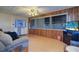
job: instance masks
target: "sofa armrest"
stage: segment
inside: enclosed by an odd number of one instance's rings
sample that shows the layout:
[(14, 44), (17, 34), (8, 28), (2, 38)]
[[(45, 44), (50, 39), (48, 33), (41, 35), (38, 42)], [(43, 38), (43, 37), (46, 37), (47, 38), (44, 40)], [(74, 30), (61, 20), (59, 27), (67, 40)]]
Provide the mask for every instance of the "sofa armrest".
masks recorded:
[(6, 52), (10, 52), (14, 51), (18, 46), (19, 48), (19, 52), (22, 52), (24, 48), (27, 48), (28, 46), (28, 40), (26, 39), (18, 39), (14, 41), (13, 42), (13, 43), (5, 48), (3, 51)]

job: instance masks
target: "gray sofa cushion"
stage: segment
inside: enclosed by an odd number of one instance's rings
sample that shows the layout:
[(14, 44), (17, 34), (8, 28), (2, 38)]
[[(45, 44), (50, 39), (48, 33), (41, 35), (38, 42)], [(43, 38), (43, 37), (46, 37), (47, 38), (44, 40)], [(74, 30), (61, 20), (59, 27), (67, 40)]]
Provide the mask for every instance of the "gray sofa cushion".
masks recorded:
[(79, 41), (75, 41), (71, 40), (70, 43), (70, 45), (77, 46), (79, 46)]
[(1, 35), (0, 36), (0, 41), (6, 46), (11, 45), (13, 41), (12, 40), (11, 36), (7, 34), (3, 34)]
[(5, 45), (1, 42), (0, 43), (0, 51), (4, 50), (5, 49)]

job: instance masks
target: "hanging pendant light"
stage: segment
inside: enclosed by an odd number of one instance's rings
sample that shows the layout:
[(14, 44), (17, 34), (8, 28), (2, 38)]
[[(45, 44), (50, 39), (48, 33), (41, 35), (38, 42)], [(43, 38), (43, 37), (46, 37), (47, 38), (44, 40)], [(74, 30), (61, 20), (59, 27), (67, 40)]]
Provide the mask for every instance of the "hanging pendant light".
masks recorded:
[(27, 13), (31, 16), (34, 16), (39, 15), (39, 11), (37, 7), (33, 7), (26, 9)]

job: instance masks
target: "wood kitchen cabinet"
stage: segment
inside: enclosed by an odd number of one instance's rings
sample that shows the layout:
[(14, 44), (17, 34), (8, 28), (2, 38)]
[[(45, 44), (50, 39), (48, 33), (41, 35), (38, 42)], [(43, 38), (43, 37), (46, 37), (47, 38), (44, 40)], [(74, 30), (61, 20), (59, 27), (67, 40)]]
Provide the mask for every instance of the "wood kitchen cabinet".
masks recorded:
[(41, 36), (47, 37), (55, 39), (58, 39), (59, 40), (58, 36), (59, 38), (60, 36), (60, 41), (63, 41), (63, 31), (61, 30), (52, 30), (48, 29), (50, 30), (40, 29), (31, 29), (30, 31), (29, 29), (29, 34), (33, 34)]

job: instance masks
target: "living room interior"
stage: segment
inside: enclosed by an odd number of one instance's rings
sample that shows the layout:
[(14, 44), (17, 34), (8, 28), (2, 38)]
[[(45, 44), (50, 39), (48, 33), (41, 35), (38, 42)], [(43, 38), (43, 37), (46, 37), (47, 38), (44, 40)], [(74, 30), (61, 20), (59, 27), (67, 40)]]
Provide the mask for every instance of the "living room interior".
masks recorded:
[[(5, 45), (5, 44), (7, 41), (10, 42), (6, 39), (4, 42), (0, 39), (0, 50), (2, 52), (79, 52), (79, 7), (77, 6), (0, 6), (0, 28), (4, 33), (9, 35), (10, 36), (11, 36), (13, 42), (8, 46)], [(0, 37), (1, 38), (3, 37)]]

